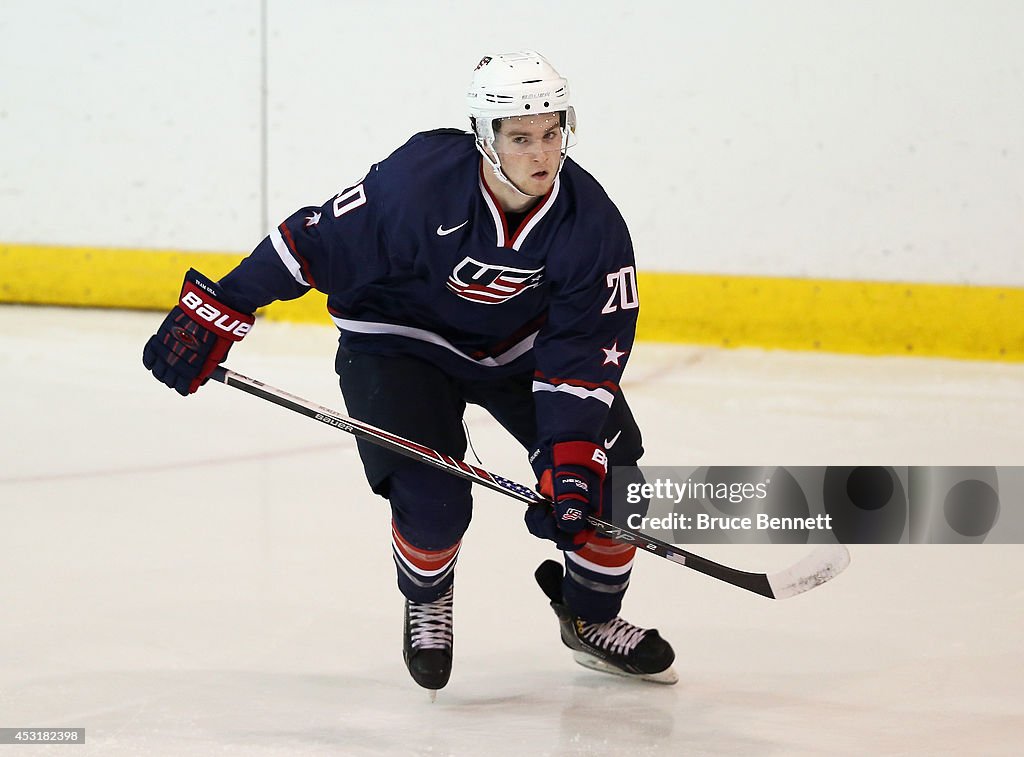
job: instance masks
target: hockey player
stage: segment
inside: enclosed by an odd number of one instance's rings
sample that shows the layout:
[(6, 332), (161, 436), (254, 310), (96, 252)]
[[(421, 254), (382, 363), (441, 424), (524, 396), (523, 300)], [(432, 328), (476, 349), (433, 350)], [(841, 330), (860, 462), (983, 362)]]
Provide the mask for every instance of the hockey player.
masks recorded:
[[(573, 141), (576, 122), (567, 83), (540, 54), (529, 51), (484, 57), (476, 67), (467, 97), (472, 132), (444, 129), (420, 133), (321, 207), (305, 207), (287, 218), (236, 268), (216, 284), (193, 269), (186, 274), (179, 302), (144, 348), (143, 362), (157, 378), (184, 396), (196, 391), (253, 323), (253, 312), (272, 301), (298, 298), (313, 287), (327, 294), (330, 315), (341, 332), (335, 366), (349, 414), (461, 460), (467, 444), (461, 421), (467, 402), (482, 406), (527, 449), (541, 489), (554, 503), (527, 509), (527, 529), (563, 549), (565, 566), (548, 560), (535, 573), (559, 619), (561, 638), (581, 664), (612, 673), (674, 684), (673, 651), (656, 630), (639, 628), (618, 616), (636, 548), (597, 536), (587, 525), (587, 515), (605, 513), (611, 500), (609, 466), (633, 466), (642, 454), (641, 435), (618, 385), (632, 346), (639, 304), (632, 246), (624, 220), (596, 180), (565, 154)], [(370, 488), (390, 502), (397, 583), (405, 599), (404, 659), (415, 682), (434, 691), (447, 684), (452, 666), (454, 569), (471, 515), (471, 486), (468, 482), (360, 440), (359, 451)]]

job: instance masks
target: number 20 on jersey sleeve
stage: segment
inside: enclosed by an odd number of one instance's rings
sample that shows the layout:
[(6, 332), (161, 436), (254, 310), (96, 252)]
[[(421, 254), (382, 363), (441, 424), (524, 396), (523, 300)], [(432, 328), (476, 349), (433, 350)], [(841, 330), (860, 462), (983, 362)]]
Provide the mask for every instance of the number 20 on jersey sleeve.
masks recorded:
[(608, 314), (621, 310), (635, 309), (639, 307), (639, 299), (636, 280), (636, 274), (634, 266), (626, 266), (618, 271), (607, 274), (606, 281), (607, 286), (611, 291), (608, 299), (601, 313)]

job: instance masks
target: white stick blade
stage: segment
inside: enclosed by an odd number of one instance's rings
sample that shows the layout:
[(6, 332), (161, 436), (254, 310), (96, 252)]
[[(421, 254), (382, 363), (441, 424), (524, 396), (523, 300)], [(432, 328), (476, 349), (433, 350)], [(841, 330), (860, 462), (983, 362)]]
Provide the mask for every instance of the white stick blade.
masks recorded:
[(783, 599), (806, 592), (832, 579), (844, 570), (850, 563), (850, 553), (844, 544), (822, 545), (793, 566), (768, 576), (769, 584), (776, 599)]

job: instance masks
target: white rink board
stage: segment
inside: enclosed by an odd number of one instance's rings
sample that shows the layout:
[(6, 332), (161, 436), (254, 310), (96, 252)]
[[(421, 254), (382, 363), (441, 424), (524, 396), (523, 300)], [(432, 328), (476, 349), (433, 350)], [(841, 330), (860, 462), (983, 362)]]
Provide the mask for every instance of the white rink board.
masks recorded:
[(480, 55), (532, 46), (547, 55), (569, 79), (581, 122), (575, 157), (603, 183), (630, 225), (643, 270), (1024, 286), (1024, 101), (1021, 97), (1023, 4), (1015, 0), (960, 2), (917, 0), (644, 1), (631, 3), (567, 0), (519, 13), (461, 0), (444, 3), (266, 0), (267, 114), (261, 116), (261, 3), (231, 0), (154, 3), (5, 0), (0, 25), (3, 102), (0, 106), (0, 144), (18, 146), (0, 156), (0, 241), (246, 252), (267, 232), (261, 208), (261, 132), (266, 132), (269, 222), (274, 224), (301, 206), (325, 202), (417, 131), (445, 126), (466, 128), (463, 94)]

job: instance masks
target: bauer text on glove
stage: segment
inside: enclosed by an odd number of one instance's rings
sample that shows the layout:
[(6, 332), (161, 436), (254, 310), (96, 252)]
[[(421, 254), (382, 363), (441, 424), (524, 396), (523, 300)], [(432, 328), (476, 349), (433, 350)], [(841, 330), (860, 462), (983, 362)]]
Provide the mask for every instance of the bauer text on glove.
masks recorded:
[(254, 316), (236, 310), (222, 300), (216, 284), (191, 268), (184, 280), (178, 304), (166, 317), (155, 335), (151, 337), (144, 347), (143, 362), (156, 378), (183, 396), (193, 393), (207, 380), (215, 367), (225, 360), (231, 345), (245, 336), (254, 324)]

